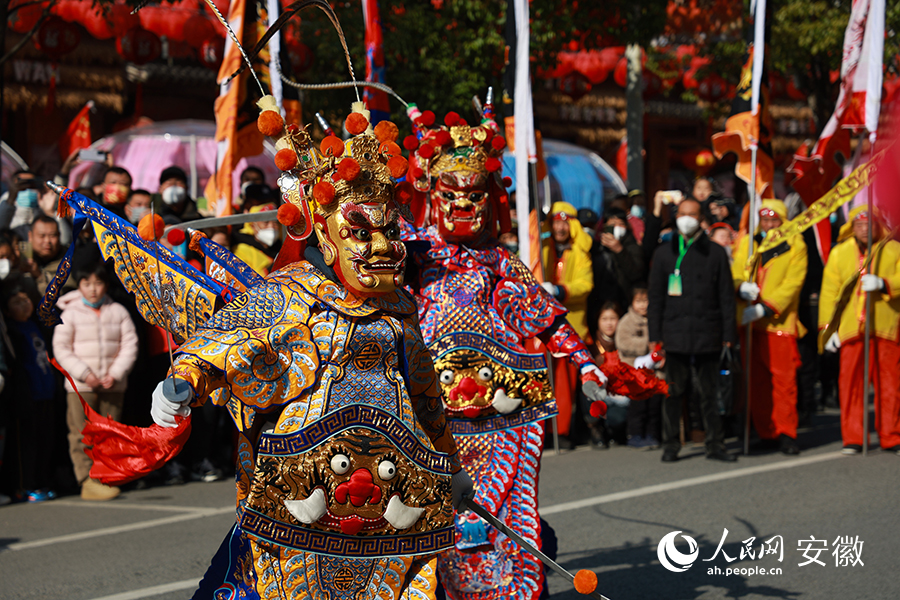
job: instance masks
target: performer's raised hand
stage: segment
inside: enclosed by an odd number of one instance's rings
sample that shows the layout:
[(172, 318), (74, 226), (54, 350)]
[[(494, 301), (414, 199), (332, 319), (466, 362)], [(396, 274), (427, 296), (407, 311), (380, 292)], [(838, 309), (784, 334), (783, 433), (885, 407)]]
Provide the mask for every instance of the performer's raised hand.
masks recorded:
[[(156, 424), (163, 427), (177, 427), (176, 415), (186, 417), (190, 415), (191, 411), (189, 404), (193, 397), (193, 391), (188, 384), (183, 386), (187, 388), (186, 400), (179, 398), (180, 402), (169, 398), (164, 390), (164, 386), (167, 380), (164, 380), (157, 385), (152, 395), (151, 417)], [(179, 384), (179, 391), (182, 386)]]

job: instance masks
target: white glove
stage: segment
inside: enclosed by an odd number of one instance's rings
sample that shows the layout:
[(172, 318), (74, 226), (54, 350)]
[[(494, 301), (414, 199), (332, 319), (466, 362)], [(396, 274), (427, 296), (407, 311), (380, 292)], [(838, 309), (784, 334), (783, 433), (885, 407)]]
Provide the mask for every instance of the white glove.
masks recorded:
[(596, 375), (600, 379), (601, 385), (605, 385), (608, 380), (607, 376), (594, 364), (588, 363), (583, 366), (581, 371), (582, 375), (586, 375), (592, 373)]
[(554, 283), (544, 281), (541, 285), (549, 294), (555, 298), (557, 297), (559, 292), (558, 288)]
[(652, 357), (652, 352), (645, 355), (635, 358), (634, 363), (634, 367), (637, 369), (645, 368), (648, 369), (656, 369), (660, 363), (658, 361), (654, 361)]
[(452, 503), (455, 510), (459, 510), (464, 497), (474, 498), (474, 484), (472, 480), (465, 470), (463, 469), (452, 475), (451, 485), (452, 487)]
[(744, 309), (742, 316), (742, 324), (746, 325), (766, 316), (766, 310), (764, 304), (754, 304)]
[(825, 351), (833, 353), (837, 353), (841, 346), (840, 338), (837, 332), (832, 334), (832, 335), (826, 343), (824, 347)]
[(883, 290), (885, 287), (884, 279), (876, 275), (870, 274), (866, 274), (861, 277), (861, 289), (865, 292), (875, 292)]
[(192, 389), (190, 396), (186, 402), (182, 403), (173, 402), (166, 397), (163, 390), (164, 380), (158, 384), (153, 392), (152, 397), (151, 417), (156, 424), (163, 427), (177, 427), (177, 422), (174, 416), (178, 415), (185, 417), (189, 416), (191, 411), (189, 404), (193, 395)]
[(744, 300), (752, 302), (756, 301), (759, 295), (760, 289), (757, 284), (749, 282), (742, 282), (739, 287), (739, 297)]

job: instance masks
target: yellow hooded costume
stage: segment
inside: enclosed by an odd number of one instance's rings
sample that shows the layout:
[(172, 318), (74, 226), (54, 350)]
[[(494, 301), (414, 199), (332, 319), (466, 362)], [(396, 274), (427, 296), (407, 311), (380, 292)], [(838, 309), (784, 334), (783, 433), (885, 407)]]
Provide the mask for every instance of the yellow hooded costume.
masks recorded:
[[(819, 329), (824, 329), (833, 315), (842, 285), (861, 269), (866, 259), (865, 248), (861, 249), (852, 233), (853, 224), (866, 210), (866, 206), (859, 206), (851, 211), (849, 222), (842, 228), (839, 239), (846, 238), (832, 249), (823, 273), (823, 280), (819, 304)], [(895, 342), (900, 341), (898, 329), (900, 322), (900, 243), (893, 240), (886, 242), (867, 272), (885, 279), (885, 288), (879, 293), (873, 293), (871, 332), (877, 337)], [(849, 302), (841, 315), (838, 334), (842, 343), (863, 336), (865, 320), (865, 294), (861, 289), (861, 278), (856, 284)], [(880, 225), (873, 228), (873, 241), (877, 241), (884, 233), (876, 213), (876, 222)]]
[[(570, 247), (563, 251), (562, 256), (557, 256), (556, 247), (551, 234), (543, 243), (542, 255), (546, 280), (560, 287), (563, 295), (557, 299), (568, 309), (567, 320), (580, 337), (585, 338), (589, 332), (586, 321), (587, 299), (593, 288), (593, 273), (590, 253), (592, 242), (590, 237), (584, 230), (577, 218), (577, 211), (571, 204), (564, 202), (555, 202), (551, 207), (551, 219), (557, 215), (564, 215), (570, 227)], [(551, 226), (547, 221), (544, 225), (544, 231), (549, 234)]]
[[(802, 235), (795, 235), (785, 242), (763, 254), (755, 281), (760, 288), (758, 301), (764, 304), (773, 314), (755, 322), (754, 327), (765, 331), (799, 337), (805, 336), (806, 330), (799, 321), (798, 315), (800, 292), (805, 280), (807, 268), (807, 248)], [(745, 268), (748, 257), (749, 236), (745, 235), (738, 241), (732, 266), (732, 274), (736, 291), (746, 281)], [(784, 224), (788, 222), (786, 206), (781, 200), (763, 199), (761, 209), (770, 209), (779, 216)], [(740, 299), (737, 303), (739, 323), (742, 312), (748, 304)]]

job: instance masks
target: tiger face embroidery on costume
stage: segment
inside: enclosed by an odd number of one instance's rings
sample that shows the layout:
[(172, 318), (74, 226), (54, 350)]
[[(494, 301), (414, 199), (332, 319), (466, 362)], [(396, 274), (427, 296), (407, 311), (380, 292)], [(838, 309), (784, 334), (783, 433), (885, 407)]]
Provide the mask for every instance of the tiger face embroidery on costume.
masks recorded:
[(260, 456), (257, 468), (257, 476), (247, 501), (247, 507), (284, 523), (357, 536), (408, 534), (445, 527), (452, 523), (453, 511), (450, 502), (450, 478), (422, 468), (407, 457), (393, 441), (381, 433), (362, 427), (352, 427), (302, 454), (286, 456)]
[(442, 390), (445, 411), (449, 418), (461, 418), (474, 419), (508, 414), (547, 401), (553, 394), (545, 371), (525, 371), (515, 369), (473, 349), (459, 348), (444, 354), (435, 361), (435, 367)]

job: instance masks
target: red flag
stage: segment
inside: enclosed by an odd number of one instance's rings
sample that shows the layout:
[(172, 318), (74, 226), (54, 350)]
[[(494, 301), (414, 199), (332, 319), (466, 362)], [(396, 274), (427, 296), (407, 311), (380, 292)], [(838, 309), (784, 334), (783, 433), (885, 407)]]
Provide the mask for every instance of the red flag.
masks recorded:
[(94, 101), (88, 101), (85, 105), (79, 112), (69, 125), (65, 133), (59, 140), (60, 159), (64, 161), (73, 153), (79, 150), (88, 148), (91, 143), (90, 113), (94, 106)]
[[(366, 74), (366, 82), (385, 83), (385, 70), (382, 27), (377, 0), (362, 0), (362, 4), (365, 26)], [(364, 91), (364, 96), (366, 107), (370, 112), (370, 120), (373, 125), (390, 117), (390, 109), (388, 97), (385, 92), (366, 87)]]

